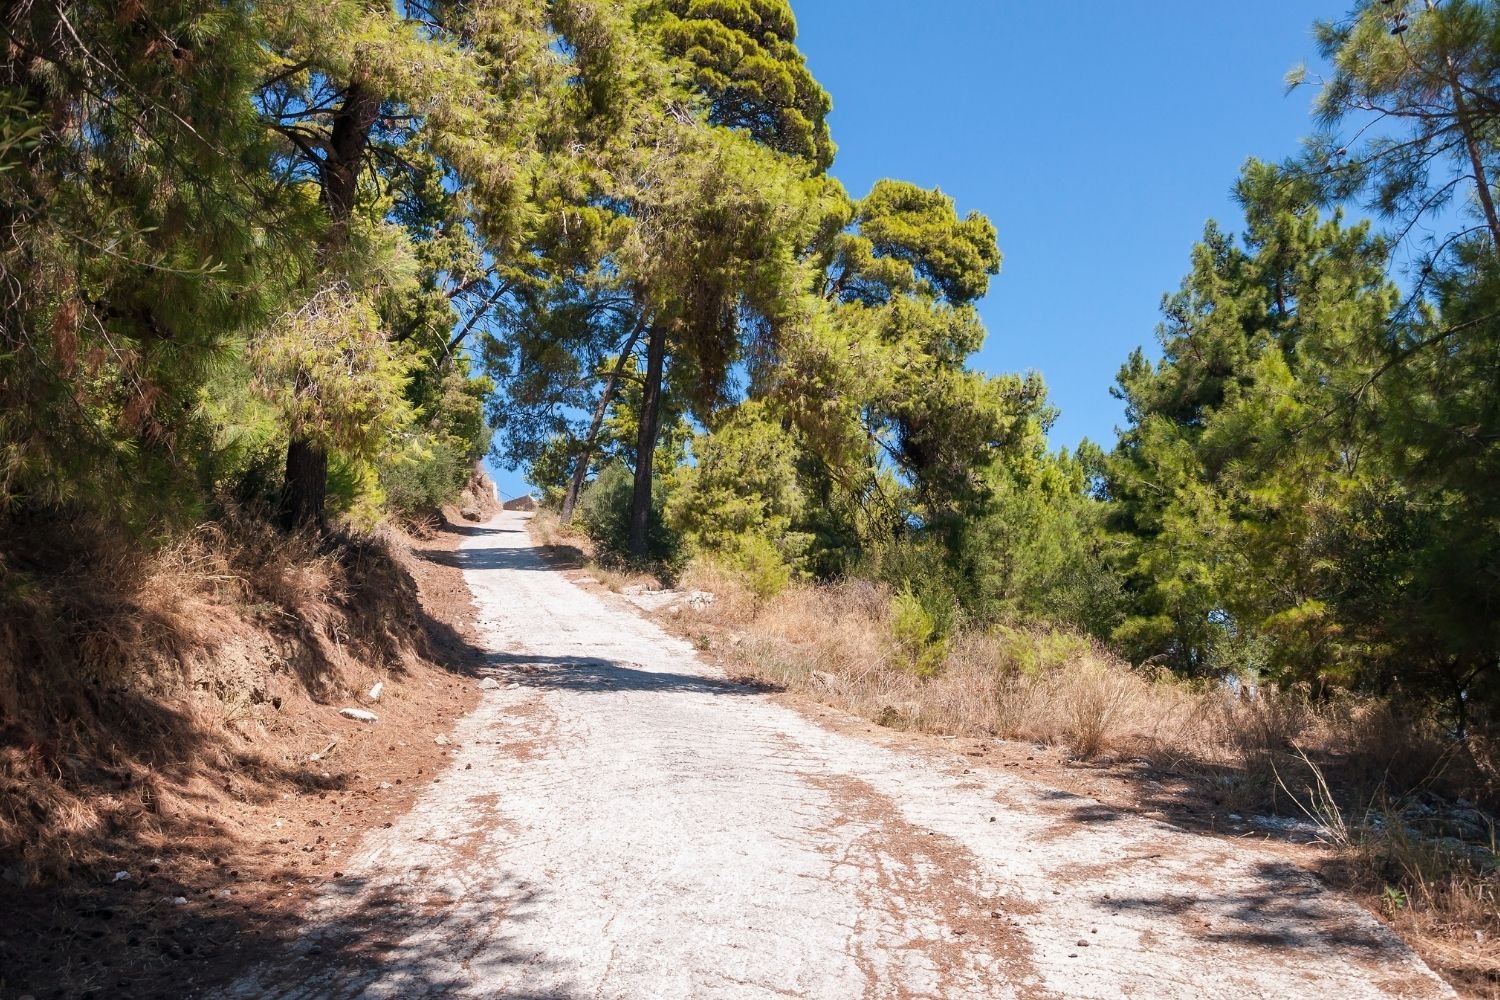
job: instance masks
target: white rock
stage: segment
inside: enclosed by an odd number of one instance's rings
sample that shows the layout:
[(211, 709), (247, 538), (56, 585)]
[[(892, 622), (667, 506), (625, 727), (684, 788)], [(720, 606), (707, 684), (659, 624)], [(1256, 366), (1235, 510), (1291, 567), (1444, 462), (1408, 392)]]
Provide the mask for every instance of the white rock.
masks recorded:
[(354, 708), (344, 708), (340, 710), (340, 715), (352, 719), (363, 722), (372, 723), (378, 721), (378, 717), (373, 713), (365, 710)]
[(478, 686), (484, 690), (489, 690), (498, 689), (500, 686), (499, 682), (493, 677), (486, 677), (480, 681)]
[(187, 901), (186, 897), (181, 896), (169, 897), (169, 902), (173, 905), (181, 906), (182, 905), (186, 905), (188, 901)]
[(115, 873), (112, 879), (112, 882), (117, 882), (129, 879), (131, 876), (129, 871), (122, 870)]
[(448, 738), (443, 735), (434, 736), (434, 743), (439, 746), (447, 746), (449, 742)]
[(375, 683), (368, 693), (368, 697), (373, 701), (379, 701), (380, 697), (383, 692), (383, 681)]

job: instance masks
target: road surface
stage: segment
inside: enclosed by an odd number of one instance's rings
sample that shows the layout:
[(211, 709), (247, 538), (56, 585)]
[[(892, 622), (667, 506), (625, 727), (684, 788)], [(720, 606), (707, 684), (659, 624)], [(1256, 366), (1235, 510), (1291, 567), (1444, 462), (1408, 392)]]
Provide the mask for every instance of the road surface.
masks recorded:
[(307, 931), (282, 961), (256, 970), (226, 991), (226, 997), (371, 998), (853, 998), (1446, 997), (1453, 994), (1379, 922), (1305, 873), (1251, 847), (1193, 834), (926, 750), (898, 751), (824, 728), (801, 712), (727, 679), (616, 596), (584, 589), (546, 566), (527, 538), (524, 514), (506, 511), (466, 544), (462, 556), (491, 653), (483, 704), (452, 733), (452, 764), (403, 819), (369, 837), (308, 918)]

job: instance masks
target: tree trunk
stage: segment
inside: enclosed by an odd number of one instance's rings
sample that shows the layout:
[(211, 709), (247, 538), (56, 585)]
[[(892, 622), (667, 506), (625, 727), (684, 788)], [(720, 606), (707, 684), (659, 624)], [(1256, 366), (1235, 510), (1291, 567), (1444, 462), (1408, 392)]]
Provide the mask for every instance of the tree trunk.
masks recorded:
[[(330, 131), (328, 151), (319, 168), (322, 200), (329, 214), (330, 226), (322, 241), (325, 254), (337, 249), (343, 242), (356, 199), (360, 169), (371, 131), (378, 115), (381, 102), (380, 97), (357, 82), (345, 91), (342, 105)], [(281, 520), (290, 527), (312, 526), (321, 531), (326, 525), (326, 504), (328, 459), (326, 448), (294, 430), (287, 448), (281, 507)]]
[(652, 327), (648, 343), (646, 371), (639, 428), (634, 486), (630, 516), (629, 550), (632, 557), (644, 561), (649, 556), (649, 530), (651, 510), (654, 452), (657, 440), (662, 376), (666, 342), (666, 329), (658, 323)]
[[(1455, 117), (1461, 131), (1473, 174), (1478, 198), (1492, 242), (1492, 252), (1500, 252), (1500, 216), (1497, 212), (1477, 137), (1464, 95), (1457, 67), (1450, 52), (1444, 51), (1443, 57), (1446, 78), (1454, 104)], [(1435, 0), (1427, 0), (1426, 7), (1430, 13), (1436, 10)]]
[(321, 531), (327, 526), (325, 506), (327, 486), (328, 458), (326, 450), (322, 445), (300, 436), (294, 436), (289, 443), (286, 459), (285, 479), (282, 497), (282, 519), (287, 528), (311, 527)]
[(575, 468), (561, 508), (560, 517), (562, 523), (570, 524), (578, 497), (586, 478), (592, 452), (611, 398), (628, 359), (645, 325), (644, 319), (632, 330), (604, 386), (592, 417), (590, 427), (581, 451), (576, 460)]
[(342, 242), (345, 228), (353, 210), (357, 194), (358, 180), (371, 131), (378, 116), (381, 102), (380, 96), (356, 81), (347, 88), (329, 134), (329, 149), (319, 168), (322, 201), (328, 210), (332, 226), (324, 242), (330, 249)]

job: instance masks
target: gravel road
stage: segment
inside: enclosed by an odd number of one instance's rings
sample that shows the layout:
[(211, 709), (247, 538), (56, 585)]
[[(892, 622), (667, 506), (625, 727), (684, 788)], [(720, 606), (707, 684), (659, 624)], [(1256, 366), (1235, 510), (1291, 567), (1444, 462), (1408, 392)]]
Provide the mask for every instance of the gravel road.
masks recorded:
[(824, 728), (802, 713), (728, 680), (617, 597), (586, 591), (545, 566), (527, 538), (524, 514), (504, 513), (464, 546), (463, 558), (492, 654), (483, 704), (452, 733), (452, 763), (407, 816), (368, 839), (308, 918), (308, 930), (282, 962), (256, 970), (224, 993), (227, 997), (814, 998), (1414, 997), (1455, 995), (1377, 921), (1271, 854), (1107, 809), (1095, 801), (975, 767), (964, 756), (895, 750)]

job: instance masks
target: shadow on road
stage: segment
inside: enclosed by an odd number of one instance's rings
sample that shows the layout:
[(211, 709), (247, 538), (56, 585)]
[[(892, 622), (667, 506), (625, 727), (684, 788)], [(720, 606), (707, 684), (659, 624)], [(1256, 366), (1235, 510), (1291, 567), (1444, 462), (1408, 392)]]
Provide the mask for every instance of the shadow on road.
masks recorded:
[[(526, 981), (556, 970), (555, 963), (516, 947), (509, 931), (545, 904), (543, 893), (498, 876), (471, 885), (459, 896), (447, 896), (438, 884), (423, 885), (419, 875), (392, 873), (404, 883), (397, 886), (355, 877), (338, 880), (329, 894), (330, 907), (322, 921), (296, 928), (296, 942), (282, 946), (285, 958), (265, 963), (235, 981), (205, 994), (214, 1000), (256, 1000), (288, 997), (351, 998), (370, 994), (408, 998), (435, 998), (459, 995), (490, 995), (503, 984)], [(545, 993), (507, 987), (500, 995), (517, 1000), (570, 1000), (577, 993), (550, 985)], [(458, 869), (465, 859), (455, 859), (451, 867)]]
[(524, 687), (581, 692), (598, 692), (633, 691), (662, 693), (683, 692), (738, 696), (756, 694), (773, 689), (768, 686), (687, 674), (651, 671), (601, 658), (582, 656), (540, 656), (524, 653), (490, 653), (485, 656), (485, 665), (502, 670), (504, 679)]
[(552, 569), (532, 549), (494, 548), (475, 548), (452, 551), (442, 550), (417, 550), (413, 553), (421, 558), (443, 565), (465, 570), (521, 570), (542, 571)]
[[(1327, 893), (1305, 870), (1284, 862), (1266, 861), (1255, 865), (1256, 887), (1252, 892), (1213, 893), (1194, 886), (1190, 892), (1094, 899), (1093, 905), (1103, 911), (1132, 910), (1172, 917), (1198, 916), (1208, 923), (1194, 934), (1200, 940), (1279, 950), (1304, 949), (1350, 949), (1388, 958), (1390, 945), (1366, 920), (1331, 926), (1326, 909)], [(1237, 925), (1226, 925), (1221, 918), (1233, 919)]]

